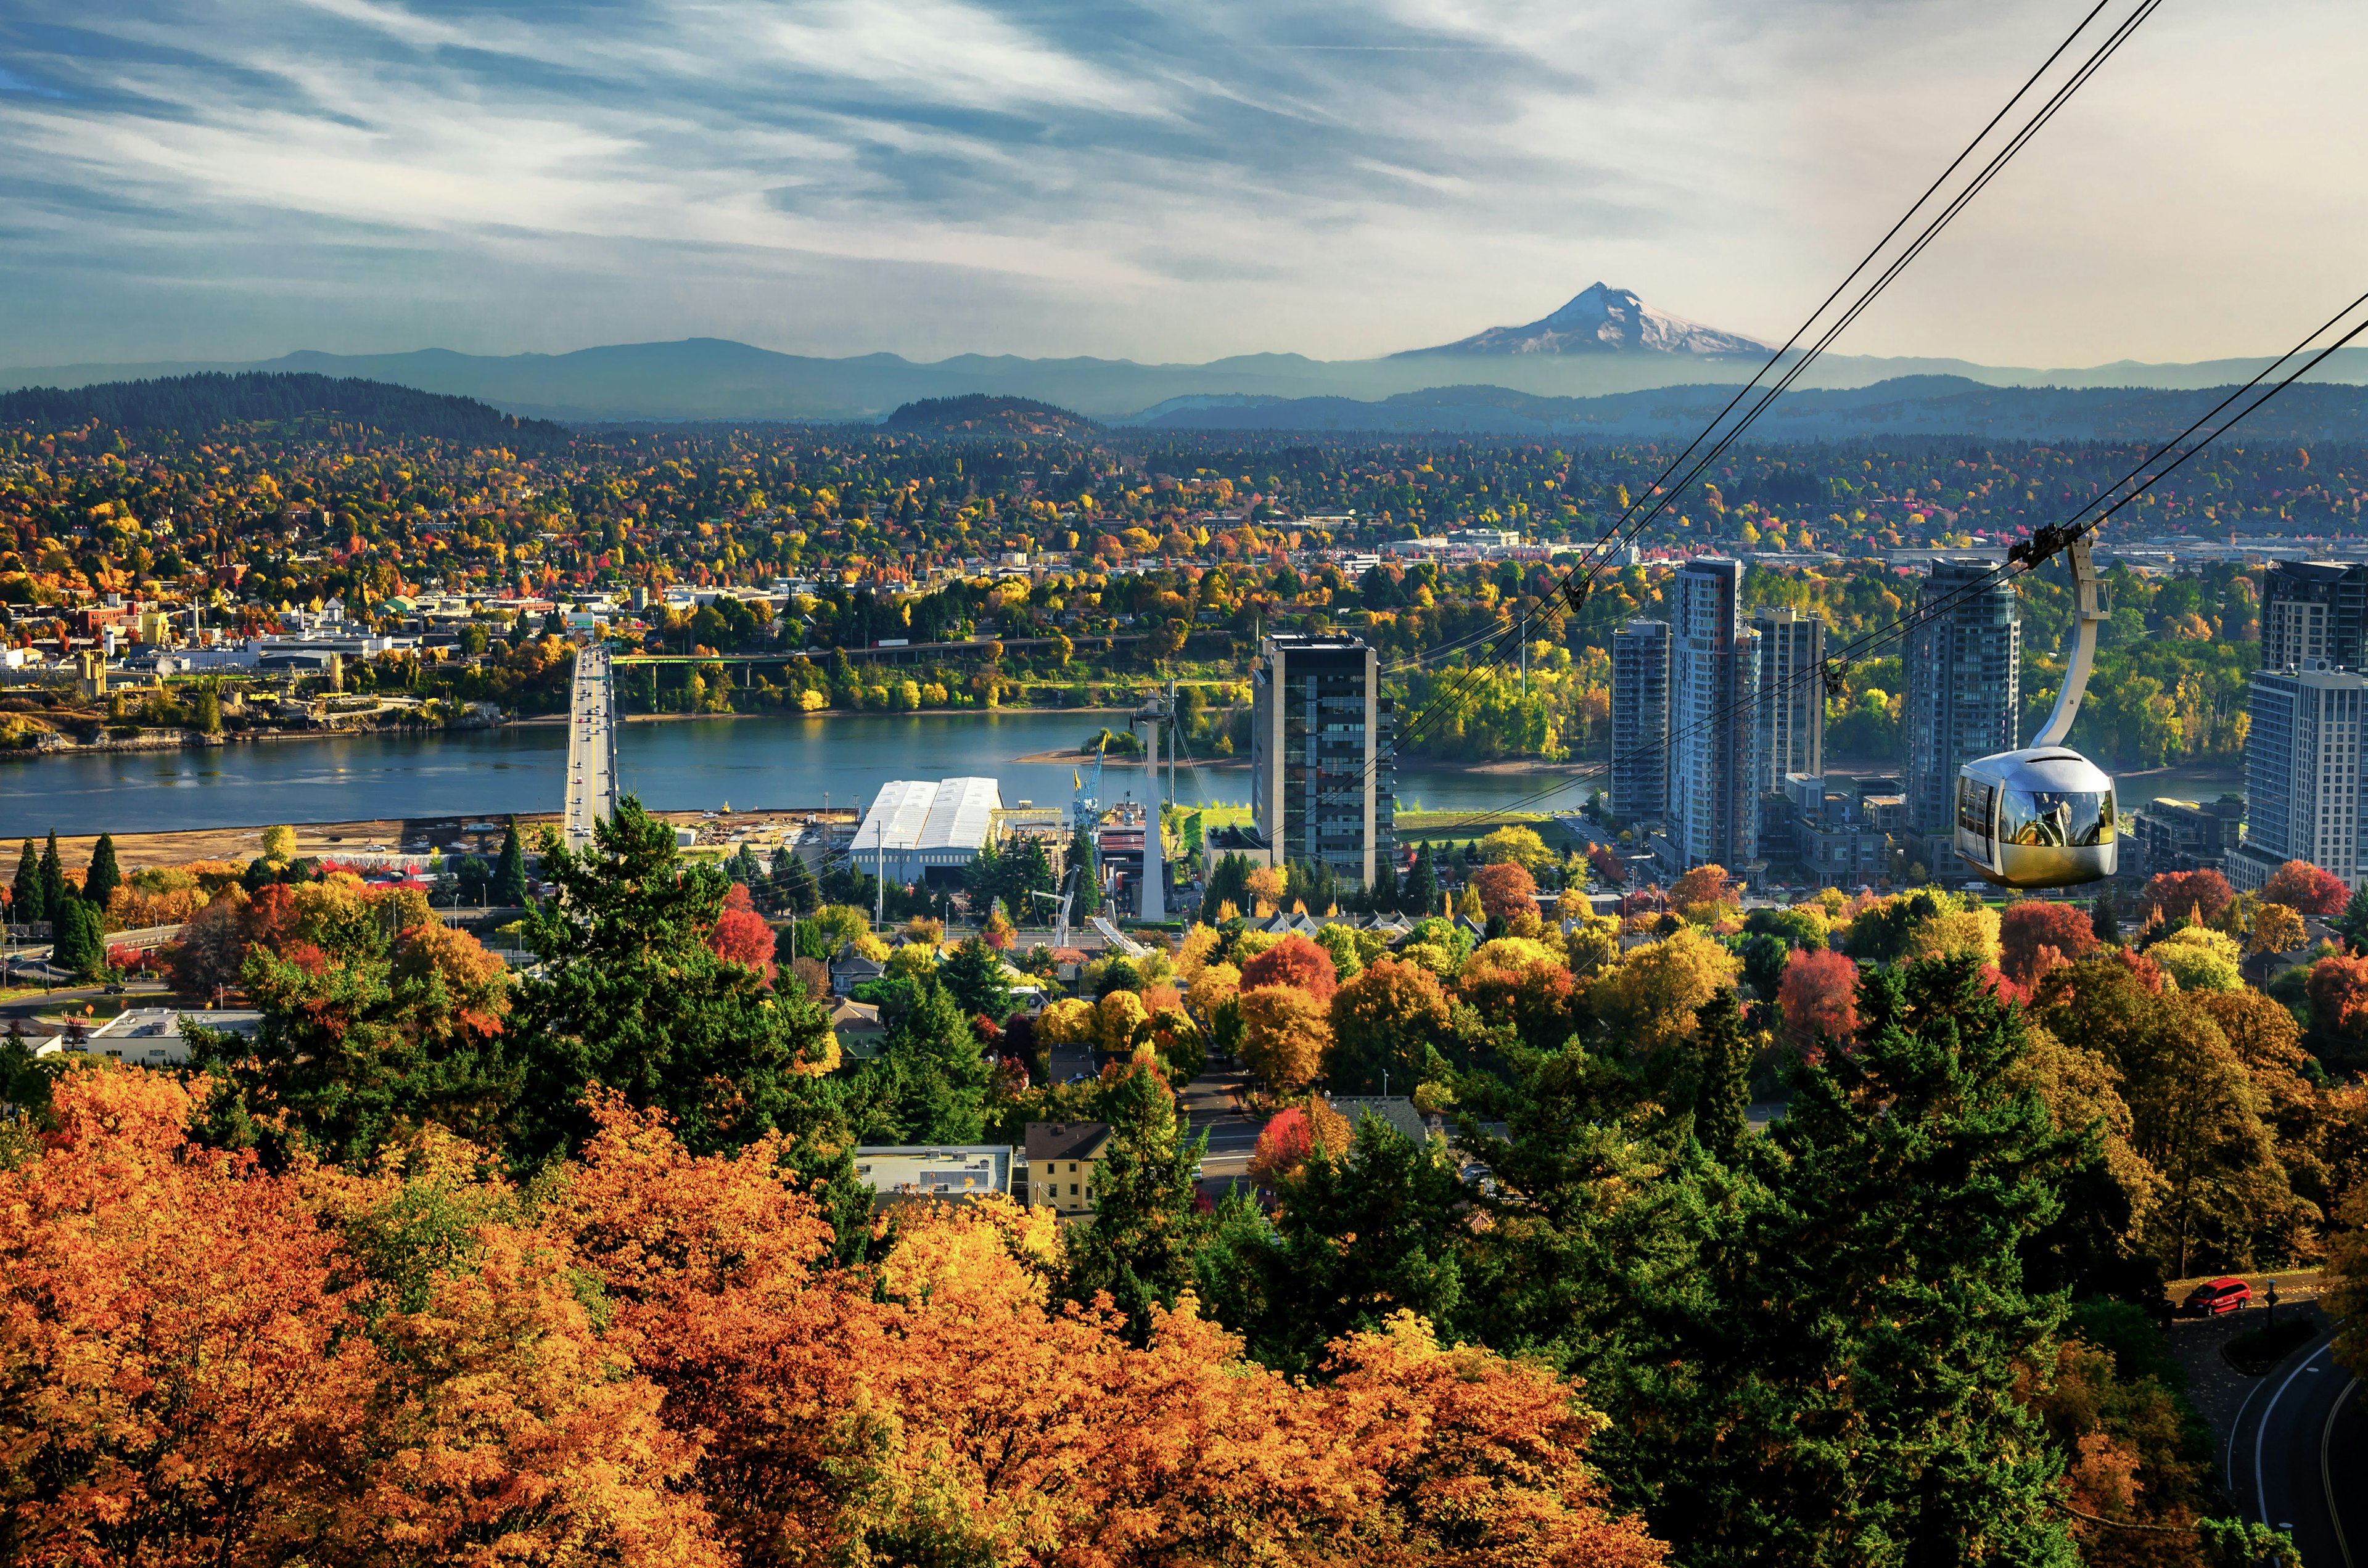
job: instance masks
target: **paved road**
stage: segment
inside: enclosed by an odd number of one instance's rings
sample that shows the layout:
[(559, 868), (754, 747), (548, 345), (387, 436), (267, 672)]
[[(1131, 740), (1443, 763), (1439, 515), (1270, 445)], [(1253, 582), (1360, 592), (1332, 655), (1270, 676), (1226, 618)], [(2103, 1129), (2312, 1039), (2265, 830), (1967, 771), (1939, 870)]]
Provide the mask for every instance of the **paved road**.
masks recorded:
[(2359, 1479), (2368, 1460), (2368, 1416), (2363, 1416), (2359, 1381), (2335, 1364), (2324, 1317), (2321, 1334), (2258, 1381), (2237, 1412), (2224, 1457), (2229, 1492), (2245, 1516), (2290, 1531), (2307, 1568), (2351, 1568), (2368, 1562), (2368, 1508), (2363, 1508)]
[(1206, 1130), (1209, 1140), (1201, 1168), (1205, 1178), (1236, 1178), (1247, 1184), (1248, 1163), (1265, 1122), (1240, 1109), (1247, 1076), (1239, 1068), (1213, 1066), (1184, 1089), (1190, 1134), (1196, 1135)]
[(567, 782), (563, 818), (564, 841), (570, 849), (581, 849), (592, 842), (594, 822), (614, 816), (618, 795), (615, 753), (616, 713), (609, 654), (604, 645), (596, 643), (578, 649), (570, 701)]

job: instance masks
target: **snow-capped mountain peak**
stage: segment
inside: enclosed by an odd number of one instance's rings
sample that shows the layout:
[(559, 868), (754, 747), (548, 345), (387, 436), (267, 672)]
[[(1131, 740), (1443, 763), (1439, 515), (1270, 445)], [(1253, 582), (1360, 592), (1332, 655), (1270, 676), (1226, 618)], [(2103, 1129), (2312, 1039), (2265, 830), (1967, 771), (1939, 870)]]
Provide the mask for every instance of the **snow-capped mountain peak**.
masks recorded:
[(1454, 343), (1406, 352), (1410, 355), (1497, 356), (1520, 354), (1589, 354), (1645, 352), (1695, 355), (1765, 354), (1771, 346), (1747, 335), (1715, 329), (1645, 304), (1635, 292), (1597, 281), (1551, 314), (1525, 325), (1495, 327)]

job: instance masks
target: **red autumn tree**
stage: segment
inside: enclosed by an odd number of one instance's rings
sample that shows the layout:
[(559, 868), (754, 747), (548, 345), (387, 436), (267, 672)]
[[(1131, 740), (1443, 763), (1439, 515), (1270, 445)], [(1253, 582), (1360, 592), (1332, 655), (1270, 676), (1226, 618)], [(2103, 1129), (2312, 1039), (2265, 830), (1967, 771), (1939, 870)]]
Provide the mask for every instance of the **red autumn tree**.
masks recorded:
[(2001, 915), (2001, 971), (2020, 986), (2028, 987), (2044, 970), (2041, 966), (2043, 949), (2054, 949), (2057, 961), (2075, 961), (2097, 945), (2089, 915), (2071, 903), (2029, 899), (2009, 905)]
[(1786, 1030), (1796, 1046), (1813, 1058), (1826, 1043), (1846, 1047), (1853, 1040), (1858, 1024), (1855, 1010), (1855, 991), (1859, 975), (1857, 964), (1846, 956), (1831, 949), (1800, 950), (1792, 953), (1779, 988), (1779, 1002)]
[(2207, 869), (2192, 871), (2157, 873), (2149, 880), (2142, 898), (2142, 905), (2158, 910), (2165, 920), (2172, 922), (2193, 913), (2199, 920), (2209, 923), (2236, 897), (2233, 889), (2219, 870)]
[(1326, 950), (1305, 936), (1294, 931), (1243, 965), (1240, 989), (1245, 992), (1269, 986), (1282, 986), (1302, 992), (1317, 1003), (1327, 1007), (1338, 988), (1336, 966)]
[(1537, 883), (1528, 869), (1514, 861), (1482, 867), (1470, 877), (1470, 884), (1486, 915), (1510, 921), (1522, 915), (1537, 915), (1540, 909), (1535, 898)]
[(2324, 1032), (2356, 1039), (2368, 1037), (2368, 958), (2330, 956), (2318, 961), (2312, 969), (2305, 987), (2312, 1010), (2314, 1027)]
[(2129, 970), (2145, 990), (2153, 994), (2160, 994), (2164, 990), (2167, 977), (2161, 966), (2151, 957), (2125, 947), (2116, 950), (2116, 955), (2123, 967)]
[(2312, 863), (2290, 859), (2272, 874), (2260, 892), (2261, 902), (2283, 904), (2305, 915), (2328, 917), (2340, 913), (2350, 898), (2349, 891), (2341, 880)]
[(759, 971), (768, 983), (774, 978), (776, 938), (772, 928), (755, 909), (746, 887), (735, 882), (727, 893), (723, 906), (708, 938), (708, 945), (720, 958)]

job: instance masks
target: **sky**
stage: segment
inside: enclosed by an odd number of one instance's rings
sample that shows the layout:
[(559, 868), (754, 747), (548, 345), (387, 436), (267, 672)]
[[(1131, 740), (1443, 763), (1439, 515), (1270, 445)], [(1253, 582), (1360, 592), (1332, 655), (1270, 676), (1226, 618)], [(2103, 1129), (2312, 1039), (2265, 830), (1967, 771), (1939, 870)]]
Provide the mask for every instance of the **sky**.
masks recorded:
[[(1176, 362), (1263, 351), (1361, 358), (1540, 317), (1599, 278), (1698, 322), (1782, 338), (2087, 9), (2023, 0), (606, 0), (552, 6), (386, 0), (14, 0), (0, 8), (0, 366), (259, 358), (294, 350), (527, 352), (708, 335), (805, 354), (1096, 356)], [(2368, 285), (2367, 96), (2368, 8), (2352, 0), (2170, 1), (1836, 348), (2044, 367), (2273, 353)]]

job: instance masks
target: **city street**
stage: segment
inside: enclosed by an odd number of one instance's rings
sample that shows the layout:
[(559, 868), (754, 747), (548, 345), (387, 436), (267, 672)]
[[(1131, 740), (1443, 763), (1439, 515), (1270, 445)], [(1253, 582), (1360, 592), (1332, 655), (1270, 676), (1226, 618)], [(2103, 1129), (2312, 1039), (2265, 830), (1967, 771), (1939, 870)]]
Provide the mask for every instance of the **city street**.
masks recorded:
[(62, 986), (47, 994), (38, 992), (0, 1001), (0, 1033), (13, 1021), (18, 1024), (28, 1038), (45, 1038), (57, 1031), (37, 1021), (43, 1017), (63, 1013), (69, 1008), (78, 1013), (85, 1005), (95, 1006), (94, 1020), (102, 1021), (132, 1006), (154, 1006), (158, 998), (171, 996), (170, 987), (157, 982), (135, 981), (128, 983), (123, 994), (109, 995), (102, 986)]
[(2228, 1488), (2244, 1516), (2291, 1532), (2305, 1565), (2350, 1568), (2358, 1559), (2353, 1543), (2368, 1546), (2368, 1510), (2363, 1510), (2357, 1480), (2368, 1456), (2368, 1416), (2362, 1415), (2358, 1380), (2335, 1364), (2324, 1318), (2313, 1303), (2299, 1309), (2320, 1318), (2322, 1333), (2261, 1378), (2240, 1406), (2224, 1455)]
[[(2313, 1322), (2318, 1332), (2263, 1377), (2239, 1371), (2221, 1351), (2231, 1339), (2263, 1327), (2269, 1315), (2261, 1298), (2272, 1277), (2246, 1276), (2256, 1290), (2255, 1305), (2216, 1317), (2175, 1317), (2168, 1326), (2170, 1348), (2187, 1373), (2189, 1399), (2214, 1430), (2222, 1484), (2243, 1517), (2291, 1531), (2309, 1568), (2346, 1568), (2363, 1560), (2357, 1545), (2367, 1527), (2355, 1485), (2346, 1483), (2368, 1460), (2368, 1422), (2356, 1381), (2332, 1362), (2328, 1319), (2318, 1305), (2319, 1281), (2314, 1274), (2276, 1276), (2281, 1323), (2297, 1314)], [(2175, 1300), (2195, 1281), (2177, 1281), (2169, 1289)]]

